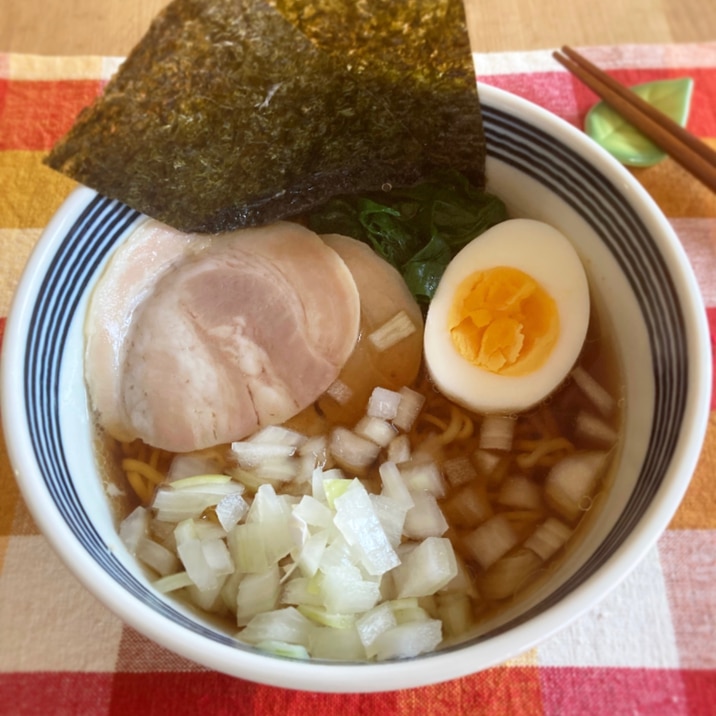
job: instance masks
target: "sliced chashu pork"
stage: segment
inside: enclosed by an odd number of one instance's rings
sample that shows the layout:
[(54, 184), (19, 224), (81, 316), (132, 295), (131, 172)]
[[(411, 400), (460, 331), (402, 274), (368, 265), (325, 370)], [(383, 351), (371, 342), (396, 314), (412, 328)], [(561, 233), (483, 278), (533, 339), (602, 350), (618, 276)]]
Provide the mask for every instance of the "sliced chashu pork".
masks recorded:
[[(86, 375), (91, 401), (100, 422), (115, 438), (126, 440), (138, 437), (152, 445), (173, 451), (189, 451), (246, 437), (263, 425), (284, 422), (317, 399), (336, 378), (355, 345), (359, 331), (360, 305), (356, 284), (342, 259), (312, 232), (296, 224), (281, 222), (266, 227), (238, 231), (212, 238), (200, 237), (196, 246), (171, 230), (148, 221), (114, 256), (98, 286), (89, 309), (87, 329)], [(127, 266), (140, 243), (158, 241), (162, 255), (167, 232), (176, 234), (176, 258), (165, 262), (149, 288), (143, 279), (146, 271), (138, 269), (139, 285), (132, 286)], [(115, 291), (136, 292), (138, 298), (113, 302), (106, 298)], [(121, 331), (107, 329), (109, 324), (124, 327)]]

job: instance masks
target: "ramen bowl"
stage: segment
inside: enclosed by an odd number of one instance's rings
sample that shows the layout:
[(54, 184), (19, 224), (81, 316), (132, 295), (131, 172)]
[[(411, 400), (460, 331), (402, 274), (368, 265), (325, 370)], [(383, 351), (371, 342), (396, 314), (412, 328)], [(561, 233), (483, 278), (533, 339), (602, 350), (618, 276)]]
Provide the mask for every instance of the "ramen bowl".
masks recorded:
[(21, 279), (6, 329), (2, 371), (3, 418), (10, 455), (22, 493), (40, 529), (76, 577), (104, 604), (135, 629), (172, 651), (226, 674), (280, 687), (327, 692), (383, 691), (429, 684), (480, 671), (520, 654), (559, 631), (597, 603), (629, 574), (665, 530), (686, 490), (700, 452), (708, 418), (711, 379), (708, 331), (699, 289), (678, 239), (654, 202), (624, 168), (573, 127), (540, 108), (495, 88), (480, 86), (487, 143), (489, 188), (504, 199), (512, 216), (534, 218), (550, 223), (572, 239), (586, 269), (594, 302), (613, 335), (624, 381), (623, 432), (608, 494), (582, 538), (547, 579), (459, 644), (412, 658), (377, 662), (336, 662), (273, 656), (238, 641), (231, 633), (158, 591), (120, 540), (95, 460), (92, 425), (83, 377), (83, 323), (89, 297), (106, 260), (143, 217), (127, 207), (81, 187), (71, 195), (46, 228)]

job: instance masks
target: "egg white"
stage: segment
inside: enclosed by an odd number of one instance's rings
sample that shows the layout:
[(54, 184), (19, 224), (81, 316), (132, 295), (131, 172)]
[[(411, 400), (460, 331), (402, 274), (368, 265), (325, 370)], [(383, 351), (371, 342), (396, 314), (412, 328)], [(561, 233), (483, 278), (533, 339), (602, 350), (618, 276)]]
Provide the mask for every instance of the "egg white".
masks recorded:
[[(580, 354), (588, 327), (590, 311), (589, 285), (583, 265), (575, 249), (567, 237), (550, 225), (530, 219), (511, 219), (495, 226), (469, 243), (453, 258), (444, 273), (428, 310), (424, 334), (424, 350), (427, 368), (435, 385), (446, 397), (471, 410), (482, 413), (509, 413), (518, 412), (534, 406), (556, 389), (570, 372)], [(453, 344), (448, 327), (448, 316), (458, 288), (464, 279), (474, 273), (499, 266), (514, 267), (533, 277), (555, 301), (559, 319), (559, 334), (553, 349), (541, 366), (532, 372), (521, 375), (500, 375), (474, 365), (461, 356)]]

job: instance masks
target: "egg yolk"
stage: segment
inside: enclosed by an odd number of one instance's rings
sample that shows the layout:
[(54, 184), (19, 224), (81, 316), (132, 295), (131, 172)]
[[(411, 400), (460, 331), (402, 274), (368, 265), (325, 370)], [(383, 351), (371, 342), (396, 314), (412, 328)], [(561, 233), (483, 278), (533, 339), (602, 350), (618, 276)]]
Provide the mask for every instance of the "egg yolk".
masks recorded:
[(534, 278), (516, 268), (500, 266), (471, 274), (458, 286), (448, 317), (448, 327), (453, 344), (460, 355), (473, 365), (494, 373), (506, 375), (524, 375), (539, 368), (553, 349), (559, 334), (559, 318), (556, 302)]

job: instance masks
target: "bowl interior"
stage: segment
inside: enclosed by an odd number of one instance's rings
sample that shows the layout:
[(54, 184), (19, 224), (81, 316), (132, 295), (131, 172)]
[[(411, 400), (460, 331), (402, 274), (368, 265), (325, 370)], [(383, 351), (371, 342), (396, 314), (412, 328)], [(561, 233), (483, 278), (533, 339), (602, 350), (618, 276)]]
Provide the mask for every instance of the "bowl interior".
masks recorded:
[[(702, 441), (708, 409), (707, 338), (695, 281), (668, 225), (631, 177), (602, 151), (565, 123), (499, 90), (481, 86), (491, 189), (505, 199), (512, 214), (547, 220), (573, 239), (589, 275), (594, 300), (611, 321), (625, 378), (624, 438), (608, 500), (589, 532), (551, 579), (461, 646), (403, 663), (347, 665), (304, 663), (265, 656), (245, 646), (188, 609), (157, 594), (119, 540), (95, 465), (82, 371), (84, 313), (93, 282), (113, 250), (142, 218), (136, 212), (83, 188), (73, 194), (46, 230), (22, 280), (8, 325), (3, 370), (3, 406), (8, 443), (26, 501), (38, 523), (79, 578), (122, 618), (158, 642), (210, 667), (263, 682), (315, 690), (376, 690), (400, 688), (457, 676), (495, 664), (527, 648), (586, 609), (626, 574), (666, 525), (685, 489)], [(351, 682), (358, 667), (367, 677), (361, 685)], [(469, 648), (471, 658), (455, 659), (454, 650)]]

